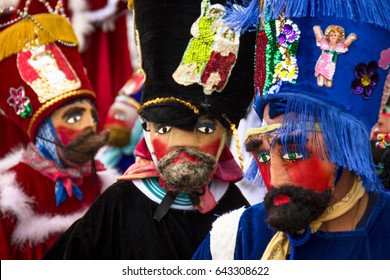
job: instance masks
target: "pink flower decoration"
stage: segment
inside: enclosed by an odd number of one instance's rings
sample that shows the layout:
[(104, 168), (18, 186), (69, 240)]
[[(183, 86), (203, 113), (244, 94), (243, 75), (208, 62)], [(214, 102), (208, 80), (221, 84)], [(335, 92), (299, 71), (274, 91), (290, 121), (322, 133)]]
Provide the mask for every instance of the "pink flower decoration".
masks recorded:
[(25, 91), (23, 87), (22, 86), (17, 89), (11, 88), (10, 89), (10, 96), (7, 101), (8, 104), (14, 108), (17, 115), (20, 115), (26, 112), (30, 111), (30, 99), (27, 97), (25, 97)]
[(381, 51), (380, 59), (378, 65), (378, 66), (386, 70), (389, 68), (390, 62), (390, 48), (386, 50)]

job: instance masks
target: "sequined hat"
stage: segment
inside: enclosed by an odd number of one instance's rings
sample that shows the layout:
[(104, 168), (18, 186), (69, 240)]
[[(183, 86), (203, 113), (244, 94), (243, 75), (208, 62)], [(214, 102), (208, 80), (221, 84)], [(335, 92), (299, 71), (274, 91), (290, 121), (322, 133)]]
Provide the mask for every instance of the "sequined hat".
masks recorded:
[(60, 0), (54, 8), (37, 0), (26, 1), (23, 9), (13, 11), (13, 19), (0, 20), (0, 74), (1, 78), (0, 89), (0, 107), (8, 119), (14, 122), (34, 141), (38, 127), (56, 109), (74, 99), (82, 98), (95, 99), (95, 94), (84, 69), (77, 47), (78, 42), (71, 25), (63, 12)]
[(194, 0), (136, 0), (129, 3), (134, 8), (136, 36), (139, 54), (139, 66), (144, 72), (146, 77), (139, 111), (142, 117), (149, 121), (164, 123), (184, 128), (191, 123), (195, 123), (200, 115), (209, 114), (221, 121), (226, 127), (230, 128), (231, 124), (238, 125), (239, 120), (245, 115), (254, 96), (253, 81), (254, 33), (241, 36), (239, 31), (231, 30), (224, 22), (225, 8), (226, 1)]
[[(233, 13), (228, 16), (230, 22), (241, 22), (239, 27), (247, 29), (254, 25), (258, 28), (256, 54), (255, 86), (259, 91), (253, 106), (261, 119), (265, 104), (269, 105), (269, 117), (292, 112), (299, 114), (286, 114), (279, 131), (286, 135), (299, 128), (304, 132), (296, 142), (300, 144), (300, 152), (304, 152), (306, 144), (308, 132), (318, 129), (318, 124), (323, 133), (328, 149), (328, 158), (339, 166), (348, 168), (362, 177), (366, 189), (372, 190), (377, 189), (377, 181), (371, 154), (369, 141), (371, 130), (387, 100), (390, 90), (390, 78), (388, 71), (390, 60), (390, 0), (338, 0), (332, 1), (280, 0), (256, 1), (252, 2), (239, 13)], [(257, 131), (251, 130), (248, 135)]]

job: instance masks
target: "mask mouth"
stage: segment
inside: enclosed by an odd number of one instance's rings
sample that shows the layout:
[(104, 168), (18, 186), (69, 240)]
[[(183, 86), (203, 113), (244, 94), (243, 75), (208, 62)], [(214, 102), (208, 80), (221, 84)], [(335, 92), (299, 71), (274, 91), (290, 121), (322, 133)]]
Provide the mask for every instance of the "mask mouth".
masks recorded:
[(274, 199), (273, 202), (273, 204), (276, 206), (280, 206), (285, 204), (291, 202), (291, 200), (289, 196), (282, 194), (277, 195)]
[(324, 212), (330, 200), (331, 195), (331, 191), (327, 190), (323, 192), (316, 192), (297, 186), (286, 185), (279, 188), (271, 188), (267, 193), (264, 199), (264, 204), (268, 214), (267, 221), (274, 229), (291, 234), (295, 234), (306, 228)]
[(199, 192), (199, 188), (203, 188), (209, 183), (215, 166), (217, 162), (215, 158), (207, 154), (198, 151), (192, 148), (178, 148), (169, 153), (160, 160), (157, 166), (163, 181), (166, 188), (174, 192), (180, 193), (195, 194)]
[(108, 142), (109, 136), (109, 132), (107, 131), (97, 134), (94, 129), (89, 128), (79, 135), (65, 147), (63, 147), (62, 151), (64, 156), (66, 160), (77, 165), (82, 165), (93, 159), (96, 154), (100, 148), (104, 146)]

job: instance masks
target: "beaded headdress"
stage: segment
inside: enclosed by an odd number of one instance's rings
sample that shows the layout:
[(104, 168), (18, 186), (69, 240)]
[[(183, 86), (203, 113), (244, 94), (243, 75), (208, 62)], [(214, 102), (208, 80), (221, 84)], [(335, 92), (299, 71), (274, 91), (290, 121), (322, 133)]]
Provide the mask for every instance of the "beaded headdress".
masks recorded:
[[(365, 188), (369, 190), (378, 190), (379, 186), (372, 159), (369, 141), (371, 130), (388, 98), (390, 90), (390, 78), (388, 71), (390, 60), (390, 0), (345, 0), (323, 1), (295, 0), (269, 0), (261, 1), (255, 0), (239, 11), (231, 11), (228, 16), (232, 26), (247, 30), (255, 27), (257, 31), (255, 86), (258, 92), (253, 106), (261, 119), (265, 104), (269, 104), (269, 116), (273, 117), (280, 114), (285, 114), (283, 122), (276, 132), (291, 137), (293, 131), (299, 128), (303, 132), (293, 140), (298, 144), (299, 153), (305, 153), (308, 132), (321, 129), (328, 148), (326, 156), (340, 167), (345, 167), (362, 177)], [(251, 130), (248, 135), (257, 131)]]
[(63, 12), (62, 1), (57, 1), (53, 8), (49, 1), (41, 0), (21, 1), (19, 9), (9, 9), (12, 13), (10, 18), (4, 20), (1, 15), (0, 28), (0, 74), (2, 78), (0, 85), (0, 108), (7, 117), (27, 133), (30, 139), (34, 140), (39, 126), (53, 111), (71, 100), (81, 98), (95, 99), (95, 94), (85, 73), (81, 58), (78, 52), (78, 42), (68, 19)]

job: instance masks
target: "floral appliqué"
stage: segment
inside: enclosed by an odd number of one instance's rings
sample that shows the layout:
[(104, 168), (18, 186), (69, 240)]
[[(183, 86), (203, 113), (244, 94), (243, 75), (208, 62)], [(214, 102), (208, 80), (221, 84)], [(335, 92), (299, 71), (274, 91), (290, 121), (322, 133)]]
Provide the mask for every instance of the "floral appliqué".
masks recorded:
[(279, 50), (282, 55), (282, 60), (277, 64), (275, 68), (274, 79), (274, 85), (279, 80), (295, 83), (298, 76), (298, 66), (296, 57), (297, 47), (298, 42), (300, 35), (300, 31), (297, 25), (289, 19), (285, 19), (281, 20), (276, 20), (276, 32)]
[(21, 116), (22, 117), (27, 117), (31, 115), (32, 111), (32, 109), (29, 98), (25, 96), (25, 91), (23, 87), (22, 86), (17, 89), (11, 88), (10, 89), (10, 96), (7, 100), (7, 103), (15, 109), (16, 114)]
[(295, 83), (299, 72), (296, 56), (298, 48), (300, 33), (298, 26), (292, 20), (283, 18), (279, 20), (265, 22), (264, 28), (268, 41), (266, 49), (266, 76), (263, 90), (265, 94), (273, 94), (278, 92), (283, 82)]
[(354, 72), (355, 79), (352, 81), (351, 88), (354, 94), (361, 95), (364, 99), (368, 99), (371, 97), (373, 90), (377, 85), (379, 80), (379, 74), (377, 73), (378, 65), (376, 61), (372, 61), (367, 64), (360, 63), (355, 67)]

